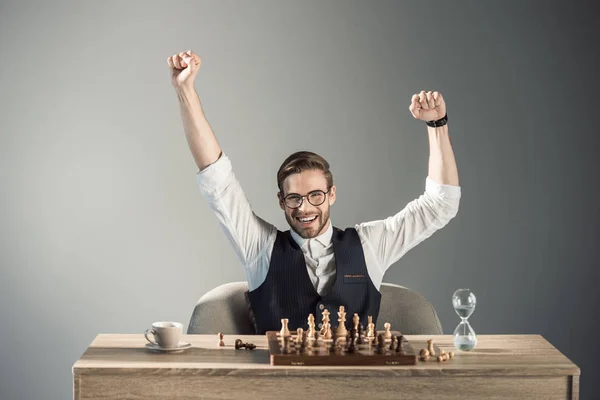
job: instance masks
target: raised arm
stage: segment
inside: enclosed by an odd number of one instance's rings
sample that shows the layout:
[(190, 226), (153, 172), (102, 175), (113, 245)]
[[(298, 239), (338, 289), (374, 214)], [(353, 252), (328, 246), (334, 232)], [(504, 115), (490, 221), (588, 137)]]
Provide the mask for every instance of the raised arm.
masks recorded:
[[(430, 152), (429, 161), (429, 178), (440, 184), (458, 186), (459, 182), (457, 167), (454, 155), (448, 133), (448, 124), (437, 127), (427, 126)], [(426, 122), (439, 120), (446, 116), (446, 104), (440, 92), (428, 92), (423, 91), (412, 96), (411, 103), (409, 109), (415, 118)]]
[(264, 265), (260, 271), (253, 262), (275, 236), (277, 228), (255, 215), (233, 171), (231, 162), (221, 149), (212, 129), (205, 116), (198, 96), (194, 87), (194, 80), (201, 63), (200, 57), (189, 51), (170, 56), (167, 61), (171, 69), (171, 80), (179, 99), (181, 115), (189, 148), (198, 167), (197, 179), (200, 189), (220, 223), (236, 254), (245, 267), (250, 283), (261, 281), (266, 273)]
[[(429, 170), (424, 193), (418, 198), (410, 202), (398, 213), (383, 220), (372, 221), (355, 226), (379, 263), (378, 277), (382, 277), (389, 266), (400, 259), (405, 253), (443, 227), (457, 214), (461, 195), (456, 164), (448, 133), (448, 125), (434, 127), (427, 126), (430, 153), (429, 158)], [(446, 106), (442, 95), (438, 92), (430, 92), (420, 91), (422, 93), (413, 95), (409, 109), (414, 117), (423, 121), (437, 121), (446, 116)]]
[(210, 125), (205, 116), (199, 97), (196, 92), (194, 86), (194, 81), (199, 69), (201, 62), (200, 57), (192, 52), (188, 51), (171, 56), (166, 60), (171, 68), (171, 82), (176, 91), (179, 101), (181, 116), (185, 132), (188, 145), (199, 170), (203, 170), (209, 165), (217, 161), (221, 154), (221, 149)]

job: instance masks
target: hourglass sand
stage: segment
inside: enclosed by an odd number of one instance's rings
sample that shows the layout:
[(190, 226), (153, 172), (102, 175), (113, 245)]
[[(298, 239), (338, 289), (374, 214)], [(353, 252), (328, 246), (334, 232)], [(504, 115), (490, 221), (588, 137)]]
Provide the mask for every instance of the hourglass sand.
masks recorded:
[(456, 328), (453, 335), (453, 339), (456, 349), (463, 351), (470, 351), (477, 345), (477, 337), (475, 332), (469, 324), (468, 319), (471, 316), (475, 309), (476, 303), (476, 296), (468, 289), (459, 289), (454, 292), (452, 299), (453, 306), (461, 321)]

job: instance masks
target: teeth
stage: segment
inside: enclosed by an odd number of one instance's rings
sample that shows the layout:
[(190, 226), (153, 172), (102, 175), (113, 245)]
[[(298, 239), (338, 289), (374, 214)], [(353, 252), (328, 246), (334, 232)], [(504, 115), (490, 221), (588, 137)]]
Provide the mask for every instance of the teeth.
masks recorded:
[(317, 217), (315, 216), (314, 216), (310, 218), (301, 218), (299, 219), (303, 222), (308, 222), (313, 220)]

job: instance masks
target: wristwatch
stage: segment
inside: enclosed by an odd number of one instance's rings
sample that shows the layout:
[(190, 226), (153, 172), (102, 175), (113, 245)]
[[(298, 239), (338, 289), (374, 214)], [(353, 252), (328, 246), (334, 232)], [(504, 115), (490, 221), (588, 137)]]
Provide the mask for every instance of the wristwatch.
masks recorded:
[(445, 116), (438, 120), (427, 121), (426, 124), (431, 127), (440, 127), (446, 125), (448, 121), (448, 118), (447, 113)]

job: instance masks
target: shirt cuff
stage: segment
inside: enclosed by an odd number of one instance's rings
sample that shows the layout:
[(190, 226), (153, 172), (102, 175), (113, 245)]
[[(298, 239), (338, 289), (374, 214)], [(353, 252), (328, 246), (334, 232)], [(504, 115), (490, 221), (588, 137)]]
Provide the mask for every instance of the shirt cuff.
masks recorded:
[(214, 192), (219, 186), (225, 180), (232, 170), (231, 161), (223, 152), (218, 160), (208, 166), (196, 174), (197, 183), (201, 191), (207, 193)]
[(426, 192), (439, 197), (451, 199), (459, 199), (461, 196), (461, 187), (459, 186), (443, 184), (439, 184), (430, 178), (428, 176), (426, 179)]

